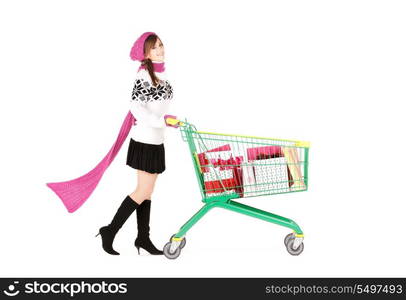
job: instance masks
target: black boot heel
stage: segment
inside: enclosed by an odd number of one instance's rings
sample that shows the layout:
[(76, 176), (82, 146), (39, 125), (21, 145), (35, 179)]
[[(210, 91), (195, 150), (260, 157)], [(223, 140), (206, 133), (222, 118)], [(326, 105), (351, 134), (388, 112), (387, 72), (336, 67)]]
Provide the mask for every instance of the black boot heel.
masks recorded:
[(162, 255), (163, 253), (164, 252), (156, 248), (150, 240), (148, 237), (146, 240), (142, 240), (142, 241), (137, 239), (135, 242), (135, 247), (137, 248), (138, 252), (140, 251), (139, 248), (141, 248), (148, 252), (149, 254), (154, 255)]

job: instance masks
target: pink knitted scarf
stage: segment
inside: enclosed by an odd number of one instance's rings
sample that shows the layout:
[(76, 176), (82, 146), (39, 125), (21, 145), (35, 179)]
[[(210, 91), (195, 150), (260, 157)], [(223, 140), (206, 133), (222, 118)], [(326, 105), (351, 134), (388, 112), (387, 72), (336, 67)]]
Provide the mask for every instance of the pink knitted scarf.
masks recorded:
[[(154, 72), (164, 72), (165, 70), (165, 63), (163, 62), (153, 62), (152, 65), (153, 63)], [(139, 70), (138, 68), (138, 72), (140, 69), (146, 69), (146, 66), (144, 65), (140, 65)]]
[(46, 185), (58, 195), (69, 212), (72, 213), (78, 209), (90, 196), (96, 187), (103, 175), (105, 171), (114, 159), (122, 146), (136, 120), (130, 111), (129, 111), (122, 125), (117, 138), (110, 150), (100, 163), (93, 169), (84, 175), (72, 180), (61, 182), (47, 183)]

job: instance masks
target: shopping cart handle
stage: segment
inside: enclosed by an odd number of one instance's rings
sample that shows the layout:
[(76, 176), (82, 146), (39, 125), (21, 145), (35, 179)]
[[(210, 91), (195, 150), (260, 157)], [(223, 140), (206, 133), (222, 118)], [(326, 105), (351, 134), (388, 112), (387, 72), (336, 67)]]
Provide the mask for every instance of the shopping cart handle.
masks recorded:
[(184, 123), (179, 120), (172, 118), (167, 118), (166, 121), (167, 124), (171, 125), (175, 126), (174, 125), (178, 124), (179, 121), (179, 126), (184, 126)]

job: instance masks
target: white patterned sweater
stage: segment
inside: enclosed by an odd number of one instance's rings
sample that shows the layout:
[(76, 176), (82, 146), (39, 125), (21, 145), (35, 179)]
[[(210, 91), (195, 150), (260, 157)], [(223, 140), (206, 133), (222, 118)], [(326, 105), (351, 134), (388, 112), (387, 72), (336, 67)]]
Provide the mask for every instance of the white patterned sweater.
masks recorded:
[(137, 73), (134, 83), (134, 85), (130, 102), (130, 110), (136, 120), (136, 125), (132, 127), (131, 136), (134, 140), (144, 143), (158, 145), (164, 143), (164, 136), (166, 128), (164, 117), (168, 112), (173, 96), (173, 92), (172, 87), (166, 77), (166, 72), (155, 72), (156, 76), (160, 79), (160, 83), (155, 86), (152, 85), (152, 81), (148, 71), (144, 69), (140, 69)]

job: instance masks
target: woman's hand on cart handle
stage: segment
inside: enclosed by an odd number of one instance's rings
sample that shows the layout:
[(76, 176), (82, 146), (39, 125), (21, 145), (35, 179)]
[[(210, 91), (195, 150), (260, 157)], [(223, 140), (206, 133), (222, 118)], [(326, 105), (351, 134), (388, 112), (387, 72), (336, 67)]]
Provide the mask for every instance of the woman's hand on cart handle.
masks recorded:
[(183, 126), (185, 124), (179, 120), (177, 120), (177, 117), (172, 115), (165, 115), (164, 118), (167, 126), (178, 128), (179, 126)]

